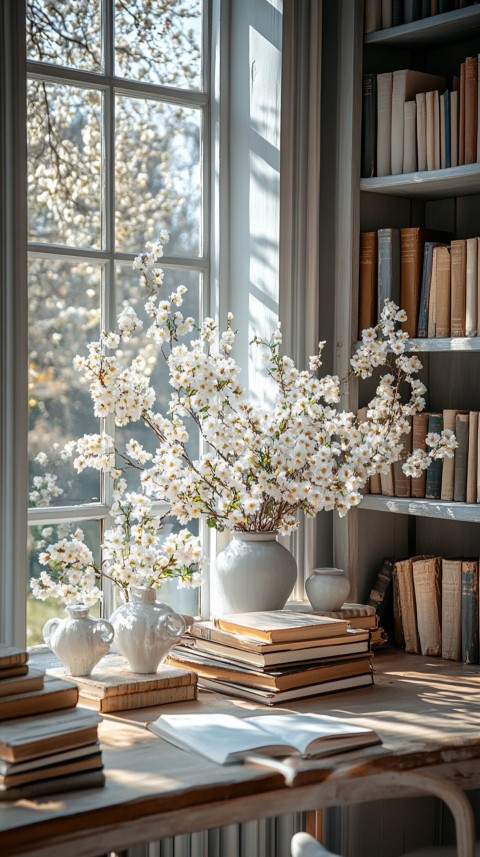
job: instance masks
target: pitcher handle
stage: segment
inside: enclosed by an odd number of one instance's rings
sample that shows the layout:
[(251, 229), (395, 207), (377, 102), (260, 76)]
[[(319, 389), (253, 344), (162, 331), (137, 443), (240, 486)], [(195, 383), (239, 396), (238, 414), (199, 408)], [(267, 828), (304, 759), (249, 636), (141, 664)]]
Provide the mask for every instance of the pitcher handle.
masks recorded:
[(165, 626), (169, 638), (174, 639), (181, 637), (185, 631), (186, 626), (183, 617), (179, 614), (172, 612), (159, 618), (159, 625)]
[(95, 633), (100, 635), (102, 641), (106, 644), (112, 644), (115, 634), (113, 625), (107, 620), (100, 619), (95, 628)]
[(50, 646), (50, 640), (52, 635), (54, 631), (58, 626), (62, 620), (56, 617), (55, 618), (51, 618), (44, 624), (42, 632), (43, 638), (47, 646)]

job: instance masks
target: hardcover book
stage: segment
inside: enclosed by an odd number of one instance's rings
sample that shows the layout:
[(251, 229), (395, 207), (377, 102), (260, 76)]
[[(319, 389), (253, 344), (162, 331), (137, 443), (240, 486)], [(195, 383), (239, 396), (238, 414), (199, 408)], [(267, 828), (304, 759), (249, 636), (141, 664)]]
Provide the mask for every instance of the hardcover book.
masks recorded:
[(0, 644), (0, 670), (2, 670), (13, 667), (27, 664), (28, 660), (28, 651), (14, 647), (8, 646), (5, 644)]
[(479, 564), (477, 559), (463, 559), (462, 564), (462, 602), (461, 606), (462, 626), (462, 661), (467, 664), (479, 664)]
[(426, 93), (418, 93), (416, 96), (416, 130), (417, 152), (417, 165), (418, 171), (424, 171), (427, 169), (426, 138)]
[(478, 274), (477, 270), (478, 266), (478, 238), (468, 238), (466, 242), (466, 296), (465, 300), (466, 304), (465, 335), (475, 337), (477, 333), (478, 297)]
[(412, 572), (414, 585), (418, 633), (421, 655), (440, 656), (442, 645), (441, 622), (441, 557), (431, 557), (431, 558), (419, 559), (412, 562)]
[(103, 768), (102, 755), (97, 744), (94, 751), (77, 758), (65, 760), (51, 764), (46, 764), (42, 767), (37, 767), (33, 769), (21, 771), (11, 771), (6, 774), (0, 774), (0, 788), (1, 798), (8, 797), (5, 793), (12, 789), (25, 784), (51, 780), (55, 778), (78, 773), (83, 771), (100, 770)]
[(433, 282), (435, 290), (434, 308), (432, 326), (432, 330), (430, 330), (430, 319), (428, 335), (437, 338), (446, 338), (450, 336), (451, 324), (451, 273), (450, 250), (446, 245), (440, 245), (433, 248), (432, 272), (431, 287), (433, 290)]
[(374, 326), (377, 321), (377, 295), (378, 261), (377, 235), (375, 231), (360, 233), (360, 262), (359, 285), (359, 327), (358, 336), (360, 340), (363, 330)]
[(215, 625), (221, 629), (237, 633), (267, 642), (280, 642), (294, 640), (317, 639), (334, 636), (338, 634), (345, 634), (347, 627), (346, 620), (317, 615), (284, 611), (262, 611), (227, 615), (215, 618)]
[(478, 441), (479, 413), (476, 411), (470, 411), (469, 416), (469, 430), (468, 443), (467, 464), (466, 487), (466, 503), (477, 503), (477, 481), (478, 459)]
[(394, 301), (398, 307), (400, 303), (401, 291), (400, 264), (401, 257), (400, 248), (400, 230), (396, 228), (384, 228), (378, 230), (378, 276), (377, 299), (377, 316), (379, 320), (386, 298)]
[(372, 73), (364, 74), (363, 81), (362, 106), (362, 130), (361, 153), (361, 176), (367, 178), (375, 176), (376, 172), (376, 156), (377, 120), (377, 97), (376, 74)]
[(416, 172), (417, 168), (416, 122), (416, 101), (406, 101), (404, 104), (404, 132), (403, 155), (403, 173), (409, 173)]
[[(440, 499), (441, 492), (442, 472), (442, 460), (438, 459), (432, 461), (428, 466), (426, 472), (426, 491), (425, 496), (429, 499)], [(428, 433), (440, 433), (443, 428), (443, 413), (429, 413), (428, 418)]]
[(14, 676), (4, 676), (0, 672), (0, 697), (3, 697), (19, 693), (19, 694), (42, 689), (44, 682), (44, 672), (29, 668), (26, 674)]
[(407, 312), (407, 321), (402, 324), (402, 329), (407, 331), (410, 338), (414, 338), (417, 334), (418, 321), (419, 317), (420, 299), (425, 242), (445, 239), (448, 235), (420, 227), (407, 227), (400, 230), (401, 257), (401, 289), (400, 306)]
[(476, 163), (477, 157), (477, 71), (478, 61), (477, 56), (465, 58), (465, 147), (464, 164)]
[(461, 412), (457, 412), (456, 416), (455, 431), (458, 446), (455, 451), (454, 462), (454, 500), (457, 502), (466, 502), (467, 478), (468, 454), (469, 426), (469, 413)]
[(377, 176), (386, 176), (391, 174), (391, 128), (392, 106), (392, 96), (393, 72), (385, 72), (377, 75), (377, 143), (376, 147), (377, 155)]
[(439, 242), (426, 241), (424, 247), (424, 251), (419, 303), (417, 333), (417, 337), (427, 337), (428, 331), (429, 306), (430, 290), (432, 271), (433, 251)]
[(105, 777), (102, 769), (93, 769), (95, 770), (82, 771), (45, 780), (37, 781), (11, 788), (2, 793), (2, 800), (17, 801), (27, 799), (36, 799), (50, 795), (57, 794), (61, 795), (67, 792), (75, 791), (83, 789), (100, 788), (105, 785)]
[(461, 611), (462, 593), (462, 561), (458, 559), (442, 559), (442, 620), (441, 624), (442, 630), (442, 658), (457, 661), (461, 660), (462, 649), (461, 645), (462, 631)]
[(392, 464), (392, 468), (394, 485), (394, 496), (399, 497), (411, 497), (411, 478), (404, 473), (403, 468), (403, 464), (407, 456), (411, 453), (412, 445), (412, 435), (411, 431), (412, 417), (409, 417), (410, 427), (410, 431), (403, 433), (401, 437), (402, 445), (402, 450), (400, 458)]
[(398, 590), (398, 606), (400, 614), (405, 651), (411, 653), (420, 653), (420, 648), (416, 616), (416, 607), (415, 592), (413, 578), (413, 561), (422, 557), (416, 557), (395, 562), (395, 573)]
[(95, 713), (77, 707), (48, 714), (35, 715), (1, 723), (0, 728), (0, 759), (10, 762), (17, 762), (34, 759), (70, 749), (90, 744), (97, 740), (98, 726), (102, 719)]
[(418, 92), (445, 88), (445, 81), (443, 77), (409, 69), (393, 71), (392, 93), (391, 142), (391, 170), (393, 175), (402, 173), (404, 154), (403, 148), (404, 136), (404, 103), (415, 98)]
[[(425, 439), (428, 432), (428, 413), (424, 412), (413, 414), (412, 425), (412, 451), (419, 449), (426, 451), (426, 444)], [(424, 469), (419, 477), (412, 477), (411, 482), (411, 496), (417, 498), (424, 498), (426, 486), (426, 472)], [(452, 484), (452, 499), (453, 497), (453, 482)]]
[(388, 558), (384, 558), (382, 562), (375, 581), (368, 598), (368, 604), (374, 607), (378, 619), (381, 623), (392, 605), (392, 586), (393, 564), (392, 560)]
[(451, 241), (451, 337), (465, 337), (466, 302), (466, 239), (456, 239)]
[(0, 697), (0, 720), (4, 720), (26, 716), (36, 713), (41, 713), (74, 707), (78, 701), (78, 688), (73, 682), (55, 678), (46, 675), (42, 689)]
[[(455, 463), (454, 458), (443, 458), (441, 492), (441, 499), (447, 501), (454, 501), (454, 483)], [(455, 434), (456, 426), (456, 416), (458, 411), (454, 409), (444, 409), (443, 414), (443, 428), (451, 430)]]
[[(233, 632), (222, 630), (216, 627), (213, 621), (205, 620), (194, 622), (189, 630), (189, 635), (202, 642), (206, 641), (235, 649), (241, 656), (242, 652), (283, 656), (290, 655), (289, 661), (302, 660), (304, 655), (311, 649), (315, 651), (321, 648), (349, 643), (352, 638), (352, 633), (356, 634), (359, 632), (352, 632), (350, 628), (343, 634), (338, 634), (320, 639), (315, 639), (272, 643), (263, 641)], [(295, 602), (295, 613), (303, 609), (303, 603)], [(305, 604), (305, 612), (312, 612), (311, 604)], [(357, 635), (353, 638), (357, 641)], [(306, 659), (310, 659), (308, 655)]]
[(215, 679), (200, 678), (199, 683), (201, 688), (248, 700), (264, 705), (275, 705), (313, 696), (318, 696), (363, 687), (373, 686), (373, 673), (370, 667), (369, 672), (361, 675), (327, 681), (316, 684), (283, 691), (269, 691), (258, 688), (252, 688), (232, 682)]

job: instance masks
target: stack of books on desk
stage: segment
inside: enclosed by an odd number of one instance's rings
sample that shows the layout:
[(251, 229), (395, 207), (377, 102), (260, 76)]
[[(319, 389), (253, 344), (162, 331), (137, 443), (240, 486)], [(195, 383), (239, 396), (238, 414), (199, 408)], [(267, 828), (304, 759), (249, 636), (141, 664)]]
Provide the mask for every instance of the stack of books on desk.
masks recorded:
[[(197, 695), (197, 673), (186, 669), (180, 669), (162, 664), (156, 674), (138, 674), (131, 671), (125, 658), (119, 654), (108, 653), (94, 668), (90, 676), (70, 677), (78, 688), (80, 703), (94, 708), (103, 713), (149, 707), (195, 699)], [(62, 668), (48, 668), (48, 675), (59, 676), (64, 672)]]
[(374, 683), (368, 630), (349, 629), (346, 620), (283, 611), (231, 614), (212, 621), (195, 622), (179, 644), (171, 650), (168, 660), (171, 665), (197, 671), (199, 687), (271, 705), (299, 698), (370, 685)]
[(77, 709), (78, 689), (74, 683), (62, 679), (45, 676), (43, 672), (31, 669), (28, 665), (28, 652), (0, 644), (0, 734), (0, 800), (14, 800), (26, 797), (35, 797), (77, 789), (104, 785), (103, 766), (97, 731), (100, 718), (95, 713)]

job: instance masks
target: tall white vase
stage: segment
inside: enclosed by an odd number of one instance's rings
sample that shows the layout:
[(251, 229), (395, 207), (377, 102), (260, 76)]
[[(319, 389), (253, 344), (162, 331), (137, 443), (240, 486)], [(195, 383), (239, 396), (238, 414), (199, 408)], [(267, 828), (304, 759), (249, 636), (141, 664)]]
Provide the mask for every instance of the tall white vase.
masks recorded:
[(233, 532), (231, 542), (216, 556), (216, 584), (218, 592), (221, 612), (228, 613), (274, 610), (282, 609), (294, 587), (297, 577), (297, 564), (291, 552), (278, 542), (276, 533)]
[(118, 647), (127, 660), (132, 671), (136, 673), (145, 674), (156, 673), (159, 666), (175, 643), (182, 635), (185, 630), (185, 622), (182, 616), (174, 611), (165, 603), (156, 601), (156, 591), (152, 588), (134, 586), (130, 588), (130, 601), (120, 606), (111, 616), (111, 621), (115, 631), (115, 640)]
[(66, 606), (67, 617), (62, 619), (58, 618), (50, 618), (43, 627), (43, 636), (46, 643), (57, 656), (64, 665), (66, 674), (74, 676), (87, 676), (102, 657), (107, 653), (114, 638), (114, 631), (110, 622), (89, 616), (89, 608), (84, 605)]

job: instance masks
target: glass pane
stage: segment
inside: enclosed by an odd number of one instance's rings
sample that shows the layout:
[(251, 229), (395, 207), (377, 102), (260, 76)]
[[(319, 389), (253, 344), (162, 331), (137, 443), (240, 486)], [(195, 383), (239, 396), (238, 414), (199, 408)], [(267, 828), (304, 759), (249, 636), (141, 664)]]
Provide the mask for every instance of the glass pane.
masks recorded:
[(32, 80), (28, 83), (27, 94), (28, 170), (28, 204), (29, 240), (74, 246), (101, 247), (102, 146), (101, 141), (102, 97), (98, 91)]
[(202, 85), (202, 0), (127, 0), (116, 0), (115, 9), (115, 73), (121, 77), (180, 88), (200, 89)]
[(156, 240), (162, 227), (169, 230), (171, 236), (165, 250), (168, 255), (185, 254), (198, 255), (200, 248), (201, 186), (200, 181), (200, 111), (167, 104), (124, 97), (118, 97), (116, 105), (116, 165), (115, 169), (116, 189), (116, 247), (118, 251), (141, 253), (147, 241)]
[(33, 258), (29, 266), (29, 440), (30, 506), (59, 506), (99, 500), (99, 476), (97, 471), (88, 469), (79, 474), (75, 472), (71, 461), (61, 461), (61, 451), (65, 443), (86, 433), (99, 431), (99, 420), (95, 418), (88, 388), (82, 376), (73, 370), (73, 357), (78, 353), (85, 354), (88, 341), (98, 339), (100, 332), (100, 301), (102, 268), (98, 266), (67, 261)]
[[(85, 542), (92, 552), (96, 563), (99, 564), (100, 550), (100, 524), (96, 521), (84, 521), (75, 523), (65, 523), (54, 525), (42, 525), (30, 527), (28, 534), (28, 547), (29, 581), (34, 577), (38, 577), (45, 568), (38, 560), (39, 553), (46, 549), (48, 545), (52, 544), (74, 532), (78, 527), (83, 531)], [(42, 630), (46, 620), (54, 616), (63, 618), (65, 614), (64, 606), (61, 600), (51, 598), (43, 601), (33, 597), (29, 586), (27, 597), (27, 646), (43, 644)], [(92, 615), (99, 615), (99, 605), (97, 604), (90, 609)]]
[(27, 56), (29, 60), (50, 63), (84, 70), (101, 71), (101, 0), (69, 0), (59, 3), (48, 0), (27, 0), (26, 8), (27, 14)]
[[(148, 295), (139, 285), (138, 272), (132, 269), (131, 265), (118, 265), (116, 270), (117, 284), (117, 307), (119, 311), (128, 305), (132, 306), (145, 326), (127, 342), (122, 344), (122, 349), (129, 360), (140, 354), (146, 362), (156, 394), (154, 409), (166, 415), (171, 389), (169, 385), (168, 369), (161, 353), (152, 340), (144, 334), (152, 322), (145, 312), (144, 305)], [(185, 285), (188, 290), (184, 296), (184, 301), (180, 310), (185, 317), (191, 316), (197, 320), (200, 316), (201, 275), (197, 272), (175, 269), (165, 269), (164, 292), (167, 296), (180, 285)], [(138, 422), (116, 429), (117, 447), (121, 452), (125, 449), (125, 445), (132, 437), (144, 446), (146, 450), (153, 453), (156, 446), (156, 438), (152, 431), (142, 423)], [(191, 456), (197, 457), (199, 448), (199, 439), (196, 427), (192, 424), (189, 429), (191, 435), (188, 447)], [(128, 468), (125, 474), (130, 488), (138, 491), (139, 483), (139, 470)], [(192, 338), (196, 335), (193, 331)]]

